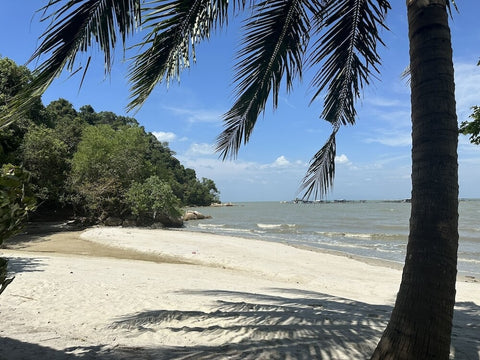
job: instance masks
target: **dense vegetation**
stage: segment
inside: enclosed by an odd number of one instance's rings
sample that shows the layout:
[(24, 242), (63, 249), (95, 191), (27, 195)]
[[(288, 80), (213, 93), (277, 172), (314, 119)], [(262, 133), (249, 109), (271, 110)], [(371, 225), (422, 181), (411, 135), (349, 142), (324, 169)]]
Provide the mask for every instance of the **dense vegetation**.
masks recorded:
[[(37, 207), (33, 216), (39, 218), (64, 218), (74, 216), (90, 223), (106, 222), (148, 225), (157, 222), (170, 226), (180, 225), (181, 205), (208, 205), (218, 200), (218, 190), (211, 179), (197, 179), (195, 171), (180, 164), (166, 143), (162, 143), (153, 135), (145, 131), (135, 119), (104, 111), (98, 113), (88, 104), (77, 110), (66, 99), (59, 99), (44, 106), (39, 98), (33, 102), (28, 112), (20, 119), (6, 127), (0, 128), (0, 164), (11, 164), (3, 170), (0, 180), (2, 192), (2, 225), (8, 216), (10, 222), (2, 228), (2, 239), (14, 232), (18, 219), (24, 217), (26, 211), (34, 208), (30, 197), (26, 197), (19, 192), (29, 189), (37, 200)], [(32, 80), (30, 71), (7, 58), (0, 58), (0, 113), (10, 99)], [(5, 211), (15, 203), (19, 217)], [(12, 186), (2, 185), (15, 182), (18, 196), (13, 200)]]

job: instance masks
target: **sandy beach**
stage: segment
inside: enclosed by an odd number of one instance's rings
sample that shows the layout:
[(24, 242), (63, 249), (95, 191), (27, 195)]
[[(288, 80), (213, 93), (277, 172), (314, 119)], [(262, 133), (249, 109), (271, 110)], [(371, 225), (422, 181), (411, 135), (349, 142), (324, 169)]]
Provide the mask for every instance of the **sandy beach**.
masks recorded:
[[(9, 268), (15, 279), (0, 297), (0, 359), (322, 359), (366, 359), (371, 354), (388, 320), (401, 279), (401, 271), (396, 267), (383, 263), (297, 248), (284, 244), (177, 230), (151, 230), (134, 228), (96, 227), (81, 231), (23, 235), (0, 250), (0, 255), (9, 258)], [(480, 359), (480, 283), (475, 279), (460, 279), (457, 283), (457, 302), (452, 342), (452, 359)]]

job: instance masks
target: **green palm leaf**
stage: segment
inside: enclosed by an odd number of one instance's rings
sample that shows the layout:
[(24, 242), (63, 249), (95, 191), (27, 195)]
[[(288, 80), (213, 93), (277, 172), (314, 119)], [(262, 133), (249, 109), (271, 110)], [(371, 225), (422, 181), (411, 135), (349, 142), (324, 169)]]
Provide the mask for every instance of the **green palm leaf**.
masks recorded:
[[(131, 109), (141, 106), (157, 84), (163, 82), (169, 83), (174, 78), (179, 79), (181, 70), (189, 67), (191, 61), (195, 61), (195, 45), (202, 41), (209, 38), (212, 31), (218, 26), (224, 25), (227, 19), (228, 9), (228, 0), (175, 0), (169, 1), (158, 0), (150, 2), (150, 7), (143, 9), (147, 14), (145, 18), (145, 27), (151, 31), (139, 46), (148, 48), (136, 56), (129, 75), (132, 86), (132, 99), (127, 108)], [(239, 2), (240, 7), (244, 5)]]
[[(42, 35), (43, 40), (28, 62), (40, 59), (42, 55), (48, 55), (47, 59), (33, 71), (34, 78), (29, 87), (10, 103), (11, 112), (7, 116), (9, 123), (13, 120), (12, 116), (17, 116), (27, 109), (30, 100), (34, 96), (41, 95), (51, 83), (66, 68), (72, 72), (76, 63), (78, 54), (86, 51), (96, 43), (104, 55), (106, 73), (110, 71), (113, 58), (113, 51), (117, 43), (117, 33), (120, 34), (124, 48), (127, 37), (132, 34), (134, 29), (140, 24), (141, 15), (140, 6), (140, 0), (71, 0), (62, 5), (62, 0), (50, 0), (47, 5), (39, 10), (43, 15), (42, 21), (50, 21), (50, 24)], [(88, 58), (84, 72), (87, 70), (90, 58)]]
[(316, 33), (321, 35), (314, 45), (309, 60), (311, 66), (322, 65), (313, 79), (312, 84), (316, 91), (311, 101), (315, 101), (318, 96), (326, 91), (324, 102), (324, 108), (321, 117), (331, 123), (333, 127), (333, 131), (324, 147), (314, 156), (301, 188), (306, 191), (305, 197), (319, 194), (323, 196), (333, 181), (335, 166), (329, 162), (334, 162), (335, 156), (335, 137), (340, 125), (354, 124), (356, 115), (355, 102), (360, 95), (360, 91), (378, 72), (378, 67), (380, 60), (377, 50), (377, 43), (383, 44), (378, 29), (385, 28), (385, 17), (390, 6), (387, 0), (353, 0), (339, 1), (331, 0), (325, 2), (321, 12), (317, 14), (316, 20), (313, 24)]
[(304, 191), (304, 198), (309, 198), (312, 196), (317, 199), (318, 195), (321, 199), (333, 185), (335, 169), (336, 141), (336, 134), (339, 128), (337, 126), (331, 134), (329, 138), (322, 148), (315, 154), (302, 183), (302, 188)]
[(237, 74), (234, 80), (236, 84), (236, 101), (230, 110), (224, 115), (225, 129), (217, 139), (217, 148), (224, 160), (229, 154), (235, 158), (242, 143), (247, 142), (259, 115), (264, 111), (266, 102), (270, 94), (273, 93), (273, 107), (277, 108), (279, 90), (283, 78), (285, 77), (287, 91), (291, 89), (294, 79), (301, 76), (302, 63), (309, 37), (309, 19), (303, 2), (299, 0), (288, 0), (284, 1), (263, 1), (255, 5), (253, 9), (254, 13), (250, 20), (244, 27), (246, 31), (243, 42), (243, 48), (237, 55), (238, 62), (235, 68)]

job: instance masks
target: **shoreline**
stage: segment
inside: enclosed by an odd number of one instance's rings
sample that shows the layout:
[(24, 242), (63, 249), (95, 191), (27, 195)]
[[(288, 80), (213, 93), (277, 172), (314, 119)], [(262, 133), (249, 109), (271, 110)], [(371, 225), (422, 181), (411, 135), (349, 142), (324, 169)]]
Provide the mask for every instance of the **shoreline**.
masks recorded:
[[(401, 279), (401, 271), (342, 256), (303, 249), (285, 244), (178, 230), (149, 230), (134, 228), (106, 228), (96, 227), (82, 231), (24, 235), (23, 240), (31, 239), (28, 245), (21, 241), (12, 242), (9, 249), (0, 249), (0, 255), (9, 258), (9, 269), (16, 278), (0, 297), (2, 324), (0, 331), (0, 359), (16, 360), (45, 358), (59, 360), (71, 360), (79, 358), (133, 360), (141, 359), (266, 359), (293, 358), (365, 359), (373, 350), (387, 323)], [(457, 297), (451, 350), (457, 360), (480, 357), (480, 341), (476, 324), (480, 315), (480, 283), (457, 282)]]
[[(185, 230), (179, 229), (175, 231), (182, 231), (194, 233), (198, 233), (215, 236), (224, 236), (248, 240), (253, 240), (269, 242), (279, 244), (281, 244), (295, 248), (326, 254), (342, 257), (362, 262), (370, 265), (394, 269), (399, 271), (403, 271), (403, 262), (385, 259), (377, 257), (370, 257), (327, 248), (319, 246), (315, 246), (302, 244), (298, 244), (284, 240), (279, 241), (271, 240), (267, 238), (263, 239), (239, 235), (221, 234), (204, 230), (195, 231), (190, 229)], [(457, 274), (457, 281), (468, 282), (480, 282), (480, 278), (478, 274), (458, 271)], [(390, 202), (388, 201), (377, 201), (380, 202)]]
[[(159, 263), (173, 263), (194, 264), (191, 260), (189, 261), (176, 256), (160, 255), (136, 250), (131, 248), (127, 249), (100, 243), (88, 238), (82, 237), (82, 234), (94, 228), (111, 228), (147, 230), (157, 231), (152, 229), (137, 227), (113, 227), (95, 226), (80, 230), (71, 230), (42, 233), (42, 231), (22, 234), (17, 235), (12, 245), (7, 242), (3, 244), (3, 249), (8, 250), (13, 250), (37, 253), (54, 254), (77, 255), (148, 261)], [(206, 236), (216, 236), (240, 239), (248, 241), (251, 240), (284, 245), (290, 247), (322, 254), (326, 254), (345, 258), (365, 263), (369, 265), (393, 269), (399, 271), (403, 271), (403, 263), (379, 258), (362, 256), (336, 250), (292, 243), (285, 241), (274, 241), (266, 239), (257, 239), (235, 235), (226, 235), (205, 231), (196, 231), (180, 229), (158, 229), (161, 231), (174, 231), (193, 235), (198, 234), (202, 234)], [(456, 281), (480, 283), (480, 279), (470, 274), (458, 272)], [(36, 241), (31, 242), (32, 235), (37, 237)], [(68, 244), (63, 243), (68, 240)]]

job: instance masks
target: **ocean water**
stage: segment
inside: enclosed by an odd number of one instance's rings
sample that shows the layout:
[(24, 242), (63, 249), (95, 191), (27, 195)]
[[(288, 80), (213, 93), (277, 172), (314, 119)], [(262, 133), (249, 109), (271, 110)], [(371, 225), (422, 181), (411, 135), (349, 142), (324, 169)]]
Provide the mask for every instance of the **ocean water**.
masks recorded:
[[(392, 202), (368, 201), (362, 202), (311, 203), (258, 202), (238, 203), (230, 207), (191, 208), (207, 215), (212, 215), (212, 219), (185, 222), (187, 230), (205, 232), (286, 243), (330, 250), (371, 258), (403, 263), (407, 244), (410, 209), (410, 203)], [(458, 256), (458, 269), (460, 274), (480, 277), (480, 200), (462, 200), (459, 206), (459, 232), (460, 238)]]

